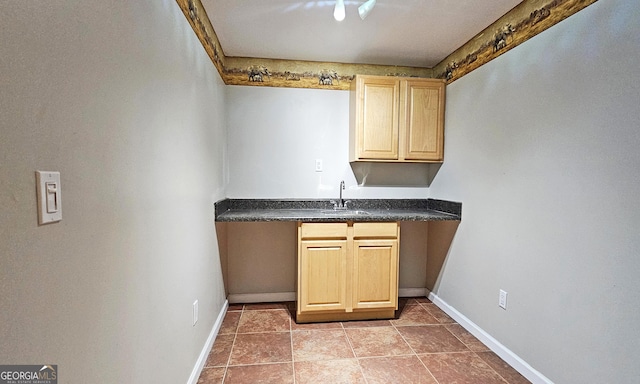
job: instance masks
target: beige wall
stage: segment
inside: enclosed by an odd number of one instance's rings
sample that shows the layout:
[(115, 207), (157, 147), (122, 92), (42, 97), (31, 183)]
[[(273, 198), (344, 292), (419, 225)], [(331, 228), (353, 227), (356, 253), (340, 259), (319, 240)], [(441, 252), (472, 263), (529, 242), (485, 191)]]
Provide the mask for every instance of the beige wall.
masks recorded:
[[(218, 223), (217, 228), (221, 241), (226, 241), (228, 254), (223, 256), (227, 261), (227, 284), (230, 301), (240, 302), (284, 300), (291, 300), (296, 291), (297, 239), (297, 227), (295, 222), (270, 222), (240, 223)], [(401, 290), (409, 288), (411, 293), (418, 289), (425, 289), (427, 278), (427, 236), (429, 225), (434, 225), (426, 222), (402, 222), (400, 234), (400, 253), (399, 286)], [(289, 295), (273, 295), (286, 293)]]
[(295, 292), (297, 235), (295, 222), (253, 222), (251, 223), (226, 223), (227, 228), (228, 258), (228, 286), (230, 295)]
[[(345, 199), (370, 198), (428, 198), (429, 164), (383, 164), (391, 167), (383, 167), (367, 165), (354, 167), (360, 176), (359, 181), (348, 159), (349, 149), (349, 91), (239, 86), (230, 86), (226, 88), (227, 108), (229, 159), (229, 175), (228, 196), (234, 198), (338, 198), (340, 181), (344, 180), (346, 185), (343, 195)], [(315, 159), (323, 159), (323, 172), (315, 172)], [(408, 169), (419, 174), (397, 177)], [(368, 176), (364, 182), (362, 175)]]
[[(429, 190), (431, 197), (463, 201), (463, 218), (437, 281), (436, 294), (555, 383), (629, 383), (638, 381), (640, 340), (640, 199), (640, 85), (640, 1), (602, 0), (589, 7), (448, 86), (447, 91), (445, 161)], [(508, 306), (506, 312), (498, 307), (498, 289), (508, 290)]]
[[(406, 164), (388, 169), (384, 167), (360, 167), (360, 172), (369, 172), (367, 179), (380, 181), (363, 185), (362, 180), (358, 180), (348, 160), (349, 95), (347, 91), (283, 88), (232, 86), (226, 88), (229, 156), (229, 198), (338, 198), (340, 181), (346, 182), (345, 199), (368, 198), (428, 198), (428, 183), (431, 168), (425, 164)], [(228, 241), (228, 293), (234, 302), (238, 295), (295, 292), (296, 232), (295, 223), (232, 223), (224, 224)], [(400, 265), (400, 288), (425, 288), (427, 251), (426, 247), (427, 223), (403, 223), (401, 230)], [(323, 172), (315, 172), (315, 159), (323, 159)], [(284, 297), (258, 295), (248, 297), (259, 299)]]
[[(58, 364), (60, 383), (186, 383), (225, 300), (213, 219), (213, 202), (225, 196), (225, 161), (224, 86), (174, 1), (124, 1), (92, 0), (82, 2), (50, 1), (0, 1), (0, 287), (0, 364)], [(34, 170), (61, 171), (63, 220), (55, 224), (37, 226)], [(192, 327), (192, 302), (199, 299), (201, 316), (196, 327)]]
[[(619, 0), (600, 1), (447, 87), (446, 161), (429, 188), (360, 188), (347, 164), (335, 156), (347, 156), (344, 138), (334, 130), (347, 124), (346, 92), (224, 87), (174, 1), (121, 2), (110, 0), (78, 3), (56, 0), (43, 2), (0, 2), (0, 308), (0, 363), (58, 363), (63, 382), (140, 382), (181, 383), (187, 380), (225, 299), (211, 203), (226, 196), (226, 183), (232, 173), (230, 197), (334, 197), (340, 179), (347, 179), (353, 197), (434, 197), (464, 202), (463, 220), (458, 228), (429, 228), (430, 247), (439, 231), (454, 239), (424, 275), (404, 274), (411, 283), (425, 279), (439, 296), (556, 383), (631, 382), (640, 375), (635, 352), (640, 349), (638, 259), (640, 139), (638, 133), (639, 3)], [(60, 170), (63, 190), (63, 222), (37, 226), (34, 170)], [(252, 121), (264, 122), (260, 129), (282, 129), (281, 139), (302, 133), (300, 141), (312, 137), (317, 146), (304, 154), (306, 161), (297, 165), (286, 158), (298, 152), (282, 152), (277, 162), (263, 162), (283, 147), (261, 146)], [(509, 291), (508, 311), (496, 307), (499, 288)], [(251, 152), (258, 160), (240, 158), (246, 140), (262, 151)], [(191, 303), (200, 300), (200, 322), (191, 327)], [(228, 229), (221, 240), (223, 249), (239, 246)], [(313, 171), (313, 159), (324, 157), (326, 171), (320, 176)], [(266, 119), (282, 110), (295, 112), (286, 121)], [(270, 281), (278, 291), (292, 285), (291, 278)], [(226, 118), (230, 119), (230, 161), (227, 165)], [(305, 136), (299, 129), (310, 127), (321, 136)], [(291, 276), (290, 265), (276, 272)], [(266, 166), (254, 174), (256, 163)], [(289, 230), (284, 224), (274, 232)]]

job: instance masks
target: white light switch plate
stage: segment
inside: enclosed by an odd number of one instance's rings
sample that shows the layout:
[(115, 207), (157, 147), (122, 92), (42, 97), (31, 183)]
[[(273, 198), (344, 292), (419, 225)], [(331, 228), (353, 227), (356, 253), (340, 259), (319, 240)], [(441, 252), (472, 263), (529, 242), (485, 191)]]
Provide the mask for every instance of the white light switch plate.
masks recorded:
[(61, 195), (60, 172), (40, 171), (36, 171), (36, 181), (38, 204), (38, 218), (39, 224), (46, 224), (56, 222), (62, 220)]

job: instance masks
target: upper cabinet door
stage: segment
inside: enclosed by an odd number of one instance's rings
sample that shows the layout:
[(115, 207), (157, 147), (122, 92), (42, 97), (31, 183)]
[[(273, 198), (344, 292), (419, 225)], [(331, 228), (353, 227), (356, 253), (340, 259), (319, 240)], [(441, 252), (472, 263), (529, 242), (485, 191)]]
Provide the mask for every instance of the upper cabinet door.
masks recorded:
[(356, 85), (356, 114), (355, 129), (356, 141), (355, 156), (359, 159), (379, 159), (398, 160), (399, 106), (400, 84), (397, 78), (359, 77), (355, 81), (360, 83)]
[(351, 86), (350, 100), (349, 161), (413, 162), (443, 162), (444, 110), (445, 84), (443, 80), (433, 79), (405, 78), (380, 76), (357, 75)]
[(402, 91), (406, 101), (402, 113), (401, 128), (404, 132), (403, 139), (404, 139), (402, 157), (407, 160), (443, 161), (443, 133), (445, 84), (439, 81), (407, 80), (402, 83)]

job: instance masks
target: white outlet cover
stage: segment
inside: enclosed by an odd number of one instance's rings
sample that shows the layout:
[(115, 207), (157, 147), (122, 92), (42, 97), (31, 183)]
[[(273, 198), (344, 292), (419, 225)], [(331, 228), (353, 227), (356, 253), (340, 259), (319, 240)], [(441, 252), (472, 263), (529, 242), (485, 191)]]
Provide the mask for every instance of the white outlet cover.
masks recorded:
[(498, 302), (499, 307), (500, 307), (506, 310), (507, 304), (507, 292), (501, 289), (500, 288), (499, 295), (499, 304)]
[(193, 326), (195, 326), (198, 320), (198, 300), (195, 300), (193, 304)]

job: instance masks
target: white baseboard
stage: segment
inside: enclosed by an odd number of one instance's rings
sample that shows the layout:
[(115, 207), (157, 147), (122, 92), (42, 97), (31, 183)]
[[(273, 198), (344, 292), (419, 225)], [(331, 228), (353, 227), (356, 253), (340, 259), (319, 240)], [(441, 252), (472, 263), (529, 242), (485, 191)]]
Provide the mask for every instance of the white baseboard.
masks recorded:
[[(511, 366), (534, 384), (552, 384), (554, 383), (522, 359), (465, 316), (436, 295), (425, 288), (399, 288), (399, 297), (416, 297), (427, 296), (430, 300), (464, 328), (486, 345), (490, 349)], [(230, 303), (249, 303), (295, 301), (296, 297), (295, 292), (282, 292), (276, 293), (230, 294), (219, 314), (198, 359), (187, 384), (196, 384), (219, 330)]]
[[(256, 293), (234, 294), (229, 294), (227, 298), (229, 303), (260, 303), (275, 302), (296, 301), (296, 292), (277, 292), (275, 293)], [(421, 297), (426, 296), (430, 292), (425, 288), (399, 288), (399, 297)]]
[(295, 292), (278, 292), (274, 293), (258, 293), (236, 294), (229, 294), (227, 298), (229, 303), (256, 303), (277, 302), (294, 301), (296, 300), (296, 296)]
[(427, 296), (432, 302), (446, 313), (468, 331), (481, 341), (490, 349), (517, 371), (534, 384), (553, 384), (553, 382), (531, 366), (513, 352), (498, 341), (466, 317), (435, 294), (431, 292)]
[(215, 339), (218, 334), (227, 311), (229, 302), (225, 300), (224, 304), (215, 321), (211, 331), (194, 367), (190, 376), (188, 380), (187, 384), (197, 384), (197, 382), (211, 350), (213, 346)]

